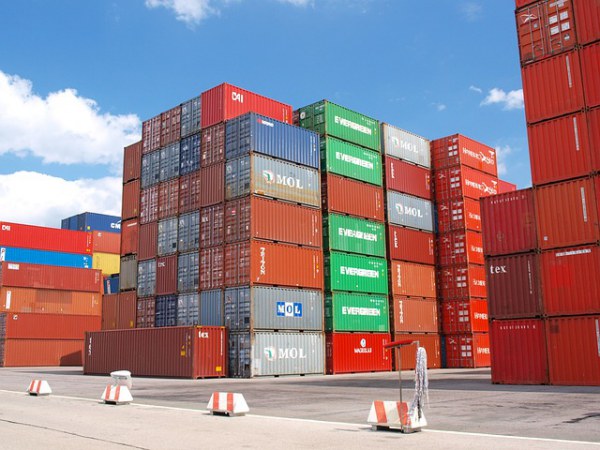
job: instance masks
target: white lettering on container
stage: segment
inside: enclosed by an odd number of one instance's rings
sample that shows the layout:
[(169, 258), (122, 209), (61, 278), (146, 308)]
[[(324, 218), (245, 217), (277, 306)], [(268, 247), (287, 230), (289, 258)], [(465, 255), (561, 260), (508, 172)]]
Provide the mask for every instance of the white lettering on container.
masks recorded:
[(346, 237), (350, 237), (358, 239), (362, 239), (368, 241), (377, 242), (378, 239), (376, 234), (364, 232), (359, 230), (355, 230), (343, 228), (339, 228), (338, 231), (340, 236)]
[(11, 226), (9, 225), (4, 225), (4, 223), (1, 227), (2, 231), (11, 231)]
[(334, 120), (335, 123), (370, 136), (372, 135), (372, 130), (365, 126), (340, 117), (335, 115)]
[(343, 306), (342, 309), (342, 315), (363, 316), (381, 316), (381, 311), (375, 308), (359, 307), (353, 307)]
[(351, 267), (341, 266), (340, 271), (342, 275), (356, 276), (370, 278), (379, 278), (379, 272), (375, 270), (364, 269), (360, 268), (355, 268)]
[(488, 165), (494, 165), (494, 157), (495, 153), (493, 150), (489, 150), (490, 155), (488, 156), (486, 155), (482, 152), (476, 152), (469, 149), (463, 146), (462, 150), (463, 154), (465, 154), (471, 157)]
[(304, 187), (301, 180), (290, 176), (285, 176), (280, 174), (276, 174), (269, 170), (263, 170), (263, 178), (266, 184), (273, 184), (282, 185), (300, 190), (304, 190)]
[(373, 170), (374, 166), (371, 162), (346, 154), (340, 152), (336, 152), (336, 159), (352, 164), (368, 169)]
[(266, 248), (264, 247), (260, 247), (260, 275), (266, 275)]
[(232, 101), (236, 101), (242, 103), (244, 103), (244, 96), (243, 94), (232, 91)]

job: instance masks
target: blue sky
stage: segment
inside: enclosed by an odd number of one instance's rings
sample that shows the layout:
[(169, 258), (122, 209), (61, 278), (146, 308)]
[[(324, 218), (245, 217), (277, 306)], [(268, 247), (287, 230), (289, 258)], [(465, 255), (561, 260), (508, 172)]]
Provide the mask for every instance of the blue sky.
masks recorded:
[(225, 81), (299, 107), (324, 98), (431, 139), (459, 132), (499, 149), (501, 178), (525, 187), (531, 185), (513, 0), (122, 0), (118, 1), (22, 0), (3, 3), (0, 13), (0, 220), (60, 227), (60, 219), (84, 211), (120, 214), (122, 147), (139, 139), (142, 121)]

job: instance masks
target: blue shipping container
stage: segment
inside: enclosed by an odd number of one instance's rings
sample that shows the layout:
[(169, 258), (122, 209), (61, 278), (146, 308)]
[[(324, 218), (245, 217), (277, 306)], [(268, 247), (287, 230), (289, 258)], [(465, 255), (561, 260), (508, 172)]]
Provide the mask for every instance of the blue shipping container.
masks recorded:
[(317, 169), (320, 169), (320, 150), (319, 135), (312, 131), (281, 122), (253, 113), (248, 113), (226, 122), (226, 160), (245, 155), (251, 152), (259, 153)]
[(119, 292), (120, 282), (119, 284), (120, 278), (117, 274), (117, 276), (113, 276), (104, 278), (104, 294), (114, 294)]
[(224, 294), (222, 289), (216, 289), (218, 290), (203, 291), (200, 295), (200, 326), (224, 326), (224, 315), (223, 311), (224, 301)]
[(201, 138), (200, 134), (195, 134), (182, 140), (180, 148), (180, 167), (179, 174), (182, 176), (200, 169), (201, 151)]
[(155, 327), (177, 326), (177, 315), (178, 299), (177, 295), (169, 295), (165, 296), (157, 296), (155, 302)]
[(77, 231), (98, 231), (120, 233), (121, 227), (121, 218), (118, 216), (114, 216), (96, 213), (86, 212), (62, 220), (61, 228)]
[(29, 249), (6, 247), (0, 247), (0, 262), (4, 261), (8, 262), (36, 264), (44, 265), (70, 267), (92, 269), (92, 257), (87, 255)]
[(191, 99), (181, 104), (181, 117), (180, 134), (182, 138), (199, 131), (201, 123), (201, 97), (199, 96)]

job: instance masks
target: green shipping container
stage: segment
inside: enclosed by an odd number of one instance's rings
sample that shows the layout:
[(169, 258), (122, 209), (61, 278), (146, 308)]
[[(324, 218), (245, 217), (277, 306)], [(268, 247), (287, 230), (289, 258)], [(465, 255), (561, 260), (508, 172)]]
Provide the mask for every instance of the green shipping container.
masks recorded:
[(325, 321), (326, 331), (351, 331), (374, 332), (389, 332), (389, 317), (388, 296), (357, 294), (338, 292), (334, 292), (326, 295), (325, 300)]
[(323, 231), (324, 241), (323, 245), (325, 250), (334, 250), (365, 255), (385, 257), (386, 255), (385, 228), (384, 224), (354, 217), (335, 214), (330, 214), (323, 217)]
[(348, 254), (333, 251), (325, 255), (324, 261), (325, 285), (325, 291), (339, 291), (360, 292), (374, 294), (388, 294), (388, 279), (387, 260), (380, 258)]
[(351, 142), (380, 152), (380, 134), (379, 121), (325, 100), (321, 101), (299, 109), (298, 114), (299, 125), (304, 128), (310, 129), (324, 135), (333, 136), (346, 141)]
[(326, 136), (321, 142), (321, 164), (322, 170), (379, 186), (382, 186), (383, 179), (382, 174), (382, 162), (380, 153), (337, 139)]

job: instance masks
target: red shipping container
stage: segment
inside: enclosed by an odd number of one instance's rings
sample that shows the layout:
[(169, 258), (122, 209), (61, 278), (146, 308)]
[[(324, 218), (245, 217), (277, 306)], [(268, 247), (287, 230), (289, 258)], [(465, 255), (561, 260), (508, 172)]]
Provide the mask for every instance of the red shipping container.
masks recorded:
[(531, 251), (537, 248), (538, 243), (535, 216), (534, 192), (531, 188), (484, 198), (481, 199), (481, 210), (483, 230), (483, 246), (485, 255), (494, 255), (511, 254)]
[(143, 224), (156, 221), (158, 220), (158, 211), (159, 195), (158, 184), (149, 188), (142, 190), (140, 194), (140, 224)]
[(433, 233), (392, 225), (388, 225), (389, 256), (393, 260), (401, 260), (431, 265), (435, 264), (434, 242), (435, 240)]
[[(399, 334), (395, 333), (393, 341), (404, 341), (408, 340), (415, 341), (419, 341), (419, 346), (425, 348), (427, 355), (427, 362), (428, 368), (442, 368), (441, 353), (441, 342), (439, 334)], [(414, 370), (416, 363), (416, 359), (417, 345), (409, 345), (403, 347), (400, 351), (400, 358), (398, 358), (398, 350), (392, 349), (387, 351), (394, 352), (394, 370), (399, 370), (399, 360), (401, 363), (401, 370)]]
[(99, 252), (101, 253), (116, 254), (120, 254), (121, 233), (113, 233), (101, 231), (92, 231), (91, 233), (93, 237), (92, 240), (92, 245), (93, 253)]
[(221, 204), (202, 208), (200, 212), (200, 247), (205, 248), (212, 247), (223, 244), (224, 240), (224, 232), (225, 228), (224, 215), (224, 205)]
[(547, 119), (582, 110), (585, 106), (579, 54), (576, 49), (523, 67), (522, 74), (526, 121), (531, 124)]
[(224, 163), (219, 163), (211, 166), (202, 168), (200, 179), (201, 183), (200, 194), (200, 198), (201, 206), (203, 207), (224, 202), (225, 194), (225, 188)]
[(102, 313), (102, 295), (98, 293), (44, 289), (9, 287), (0, 287), (0, 312), (20, 313), (25, 312), (52, 314), (93, 315), (100, 316)]
[(201, 208), (201, 175), (200, 170), (180, 177), (179, 202), (179, 212), (182, 213), (198, 210)]
[(440, 296), (440, 300), (444, 300), (466, 298), (476, 297), (477, 298), (487, 298), (486, 280), (485, 267), (471, 264), (469, 265), (446, 267), (440, 268), (438, 272), (438, 283)]
[(224, 250), (223, 246), (218, 246), (200, 250), (200, 265), (199, 269), (200, 275), (200, 290), (208, 290), (222, 288), (224, 285)]
[(483, 239), (481, 233), (472, 231), (455, 231), (438, 235), (437, 243), (438, 253), (438, 263), (443, 266), (463, 264), (484, 264), (483, 249)]
[(498, 178), (464, 166), (458, 166), (458, 167), (443, 169), (436, 171), (435, 176), (435, 195), (437, 202), (448, 200), (459, 199), (463, 197), (467, 197), (476, 200), (483, 196), (494, 195), (498, 193)]
[(431, 141), (432, 155), (432, 168), (436, 170), (464, 165), (493, 176), (497, 178), (497, 153), (495, 149), (460, 134), (452, 135)]
[(88, 333), (85, 340), (84, 365), (84, 374), (108, 374), (112, 371), (125, 367), (137, 376), (196, 378), (227, 377), (227, 333), (224, 327), (204, 327), (168, 327)]
[(119, 294), (117, 293), (115, 294), (104, 294), (102, 297), (102, 307), (101, 326), (101, 330), (110, 330), (117, 329), (118, 317), (118, 310)]
[(600, 3), (596, 1), (582, 0), (574, 0), (575, 8), (575, 18), (577, 25), (576, 34), (577, 32), (577, 40), (580, 45), (584, 45), (596, 41), (600, 39)]
[(514, 255), (490, 257), (486, 260), (488, 302), (488, 311), (491, 319), (511, 319), (537, 317), (542, 315), (542, 306), (540, 262), (538, 253), (527, 253)]
[(431, 185), (431, 170), (414, 165), (401, 160), (385, 156), (385, 183), (386, 189), (390, 189), (398, 192), (405, 193), (430, 200), (432, 200), (433, 196)]
[(534, 3), (540, 0), (516, 0), (516, 7), (517, 9), (527, 5), (530, 4)]
[(220, 123), (202, 130), (201, 143), (201, 167), (207, 167), (225, 160), (225, 123)]
[(436, 293), (435, 266), (433, 266), (397, 261), (391, 261), (392, 281), (392, 291), (394, 295), (429, 298), (436, 298)]
[(271, 243), (259, 241), (251, 241), (250, 284), (260, 284), (301, 287), (319, 289), (324, 289), (323, 262), (323, 252), (319, 249), (299, 247), (288, 245)]
[(597, 202), (593, 178), (585, 178), (539, 187), (535, 191), (535, 197), (539, 243), (541, 249), (546, 249), (573, 246), (596, 242), (600, 239), (600, 235)]
[(81, 339), (86, 331), (96, 331), (100, 330), (101, 324), (101, 316), (68, 315), (64, 314), (12, 313), (0, 313), (0, 317), (5, 316), (5, 330), (3, 336), (7, 339)]
[(226, 202), (224, 215), (225, 241), (229, 243), (246, 240), (250, 239), (251, 217), (251, 207), (252, 197), (246, 197)]
[(125, 219), (138, 218), (140, 211), (140, 192), (141, 186), (139, 179), (134, 181), (129, 182), (123, 185), (122, 210), (121, 216), (123, 220)]
[(178, 214), (179, 200), (179, 195), (180, 179), (174, 179), (159, 184), (158, 218), (162, 219), (175, 216)]
[(120, 252), (121, 256), (125, 256), (131, 254), (137, 254), (139, 238), (139, 229), (140, 227), (138, 219), (130, 219), (122, 222), (120, 235), (121, 239), (120, 248)]
[[(600, 73), (599, 69), (600, 65), (600, 42), (584, 47), (581, 51), (581, 60), (583, 81), (584, 93), (586, 105), (589, 108), (600, 106)], [(597, 5), (595, 9), (599, 9)]]
[(161, 145), (160, 143), (161, 133), (162, 131), (161, 116), (160, 114), (148, 120), (147, 120), (142, 123), (142, 153), (145, 154), (155, 150), (159, 149)]
[(597, 244), (591, 246), (567, 248), (542, 252), (541, 258), (542, 278), (542, 288), (544, 304), (544, 313), (549, 316), (558, 316), (592, 314), (600, 314), (600, 249)]
[(250, 244), (249, 240), (244, 242), (233, 243), (225, 245), (224, 256), (224, 268), (225, 286), (230, 287), (249, 284), (250, 280), (250, 263), (251, 259), (250, 254)]
[(526, 319), (522, 320), (493, 320), (490, 329), (490, 343), (492, 383), (501, 384), (548, 384), (548, 364), (545, 331), (545, 327), (542, 319)]
[(585, 113), (577, 113), (529, 126), (528, 133), (532, 179), (534, 186), (585, 176), (593, 171), (592, 152), (589, 141), (588, 126)]
[(472, 334), (452, 335), (444, 337), (446, 346), (446, 352), (445, 367), (450, 368), (471, 368), (488, 367), (491, 365), (489, 333), (474, 333)]
[(137, 299), (136, 327), (137, 328), (147, 328), (154, 327), (155, 323), (155, 297), (149, 297), (147, 298)]
[(178, 141), (180, 137), (181, 106), (177, 106), (161, 114), (161, 133), (160, 146), (163, 147)]
[(456, 230), (463, 230), (482, 231), (481, 222), (480, 201), (466, 198), (447, 201), (437, 202), (437, 208), (438, 224), (439, 232), (443, 233)]
[(480, 332), (489, 332), (488, 315), (488, 306), (487, 301), (479, 299), (468, 299), (466, 300), (455, 300), (441, 301), (440, 306), (442, 332), (445, 334), (458, 334)]
[(595, 171), (600, 171), (600, 107), (591, 110), (587, 113), (588, 129), (589, 132), (590, 146), (592, 156), (592, 165)]
[(158, 235), (158, 222), (151, 222), (140, 226), (139, 233), (138, 261), (150, 259), (157, 257)]
[(119, 295), (118, 306), (118, 314), (117, 329), (135, 328), (136, 324), (137, 298), (135, 289), (134, 291), (122, 292)]
[(439, 329), (438, 320), (438, 308), (436, 299), (426, 299), (412, 298), (404, 296), (394, 296), (391, 304), (392, 324), (394, 332), (399, 333), (399, 332), (424, 333), (438, 333)]
[(0, 246), (12, 247), (79, 254), (91, 254), (93, 241), (91, 232), (76, 231), (28, 225), (6, 222), (0, 222)]
[(178, 256), (175, 254), (169, 256), (158, 258), (156, 264), (156, 294), (159, 295), (174, 294), (177, 292), (178, 274)]
[(5, 339), (0, 338), (0, 349), (4, 349), (0, 354), (0, 367), (31, 367), (82, 366), (82, 354), (84, 339), (70, 340), (72, 339), (65, 340), (55, 339), (51, 340), (29, 339)]
[(141, 174), (142, 145), (142, 141), (140, 141), (128, 146), (124, 148), (123, 177), (123, 184), (140, 178)]
[(0, 286), (6, 286), (45, 289), (66, 290), (101, 293), (103, 288), (103, 278), (100, 270), (53, 266), (18, 263), (2, 262), (0, 265)]
[(391, 371), (392, 365), (392, 356), (390, 352), (383, 347), (390, 342), (390, 334), (368, 333), (326, 333), (326, 373), (331, 374), (368, 372)]
[(223, 83), (201, 94), (202, 115), (201, 120), (201, 128), (204, 129), (210, 126), (252, 111), (264, 116), (287, 123), (291, 123), (292, 117), (292, 107), (263, 96), (237, 87), (227, 83)]
[(517, 185), (503, 180), (498, 179), (498, 193), (501, 194), (511, 192), (513, 192), (517, 190)]
[(322, 190), (323, 210), (347, 214), (368, 219), (384, 222), (385, 213), (383, 189), (369, 184), (335, 175), (332, 174), (322, 175)]

